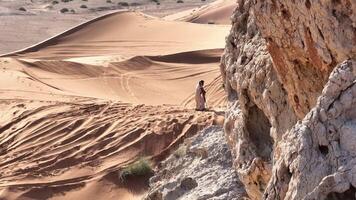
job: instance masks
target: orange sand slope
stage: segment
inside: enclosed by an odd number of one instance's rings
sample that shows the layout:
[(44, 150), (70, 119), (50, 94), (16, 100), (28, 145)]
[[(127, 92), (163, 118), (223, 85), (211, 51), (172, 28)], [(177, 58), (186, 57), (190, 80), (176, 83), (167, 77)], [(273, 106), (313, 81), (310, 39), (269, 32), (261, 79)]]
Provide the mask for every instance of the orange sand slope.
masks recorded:
[[(196, 83), (203, 78), (207, 84), (214, 83), (215, 85), (207, 88), (216, 88), (212, 91), (208, 90), (209, 101), (207, 105), (222, 105), (225, 100), (222, 92), (223, 90), (221, 82), (214, 81), (220, 76), (218, 64), (223, 50), (225, 36), (228, 32), (229, 26), (196, 24), (184, 22), (167, 21), (151, 17), (135, 12), (120, 12), (107, 15), (81, 25), (42, 43), (11, 55), (11, 59), (6, 58), (0, 59), (1, 67), (8, 73), (12, 73), (12, 78), (7, 75), (2, 75), (8, 77), (0, 80), (1, 86), (8, 86), (0, 88), (5, 91), (22, 90), (26, 88), (31, 92), (38, 92), (34, 86), (42, 87), (44, 93), (47, 87), (51, 94), (68, 94), (88, 97), (92, 97), (134, 103), (142, 103), (154, 105), (165, 104), (186, 105), (193, 106), (192, 100), (187, 100), (194, 92)], [(10, 79), (14, 84), (8, 85)]]
[[(128, 187), (119, 182), (118, 174), (121, 168), (139, 157), (164, 157), (167, 152), (184, 138), (213, 123), (215, 118), (213, 113), (197, 113), (191, 110), (165, 106), (154, 106), (134, 105), (116, 102), (100, 102), (83, 98), (76, 100), (76, 103), (54, 102), (39, 102), (12, 100), (4, 100), (0, 102), (0, 106), (5, 110), (0, 118), (0, 161), (0, 197), (43, 199), (55, 197), (59, 199), (64, 197), (75, 200), (77, 195), (82, 197), (94, 183), (89, 183), (96, 180), (96, 190), (104, 190), (100, 199), (113, 199), (106, 196), (104, 192), (113, 189), (117, 193), (136, 196), (144, 192), (144, 187), (136, 194), (126, 191)], [(126, 199), (122, 197), (114, 196), (115, 199)], [(141, 187), (132, 187), (133, 191)]]
[(19, 53), (21, 55), (26, 52), (25, 57), (29, 58), (44, 59), (63, 59), (77, 57), (117, 56), (127, 58), (134, 56), (151, 56), (164, 55), (190, 51), (224, 48), (225, 42), (225, 38), (231, 26), (218, 25), (214, 26), (173, 21), (168, 21), (148, 16), (138, 12), (128, 12), (122, 11), (103, 16), (83, 24), (40, 44)]
[(223, 25), (197, 24), (187, 22), (158, 19), (134, 12), (119, 12), (104, 16), (76, 27), (48, 40), (29, 48), (0, 58), (0, 147), (0, 199), (140, 199), (146, 190), (147, 177), (121, 182), (117, 175), (121, 169), (141, 157), (148, 157), (154, 160), (162, 159), (186, 137), (211, 124), (221, 124), (223, 120), (222, 113), (211, 112), (196, 112), (188, 107), (194, 106), (194, 95), (196, 83), (203, 78), (206, 82), (208, 105), (215, 108), (224, 105), (225, 99), (218, 64), (225, 44), (224, 39), (231, 27)]

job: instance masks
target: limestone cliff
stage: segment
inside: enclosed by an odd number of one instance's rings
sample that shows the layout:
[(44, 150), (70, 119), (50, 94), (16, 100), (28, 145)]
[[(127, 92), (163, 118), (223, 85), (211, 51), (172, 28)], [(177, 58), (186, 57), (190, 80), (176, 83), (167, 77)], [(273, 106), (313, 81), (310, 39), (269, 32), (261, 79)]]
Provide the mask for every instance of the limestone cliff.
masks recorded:
[[(287, 1), (277, 0), (238, 0), (236, 9), (232, 18), (232, 29), (226, 41), (226, 47), (221, 64), (221, 70), (229, 102), (224, 128), (234, 159), (234, 166), (247, 192), (251, 199), (305, 199), (342, 198), (351, 193), (355, 199), (355, 181), (351, 178), (356, 176), (356, 170), (352, 170), (355, 156), (356, 132), (355, 122), (356, 98), (352, 92), (356, 78), (354, 61), (348, 59), (356, 59), (356, 2), (347, 0), (304, 1), (296, 0)], [(346, 91), (345, 100), (340, 99)], [(323, 121), (317, 121), (318, 115)], [(339, 67), (330, 74), (339, 64)]]

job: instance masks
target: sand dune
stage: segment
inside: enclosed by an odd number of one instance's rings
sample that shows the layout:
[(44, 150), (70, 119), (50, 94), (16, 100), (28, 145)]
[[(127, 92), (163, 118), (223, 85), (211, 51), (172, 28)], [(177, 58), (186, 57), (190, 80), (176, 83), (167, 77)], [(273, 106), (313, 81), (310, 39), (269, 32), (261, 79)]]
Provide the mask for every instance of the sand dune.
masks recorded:
[[(186, 137), (196, 133), (207, 125), (223, 123), (223, 113), (215, 111), (226, 102), (218, 65), (224, 45), (224, 39), (229, 30), (230, 26), (200, 24), (178, 21), (169, 21), (134, 12), (117, 12), (85, 23), (36, 45), (0, 58), (0, 105), (2, 109), (0, 117), (0, 199), (140, 199), (146, 190), (148, 176), (122, 182), (118, 177), (120, 170), (141, 157), (147, 157), (156, 162), (165, 157)], [(209, 106), (213, 109), (208, 112), (197, 112), (193, 110), (194, 104), (193, 95), (197, 81), (205, 79)]]
[(164, 17), (164, 19), (174, 21), (183, 21), (195, 23), (206, 24), (231, 24), (230, 16), (231, 16), (236, 6), (236, 2), (231, 0), (219, 0), (209, 4), (199, 7), (201, 8), (196, 8), (189, 10), (184, 11), (177, 13)]
[[(35, 99), (32, 92), (48, 92), (47, 97), (37, 96), (39, 100), (55, 99), (57, 95), (68, 95), (90, 97), (134, 103), (143, 103), (153, 105), (167, 104), (178, 105), (182, 105), (187, 97), (194, 93), (196, 82), (202, 79), (209, 84), (215, 84), (223, 92), (221, 82), (213, 82), (219, 75), (219, 69), (217, 68), (218, 56), (223, 50), (210, 50), (212, 51), (195, 52), (171, 55), (150, 57), (139, 56), (128, 59), (121, 62), (114, 62), (105, 67), (98, 65), (92, 65), (66, 61), (41, 60), (37, 61), (13, 60), (9, 63), (16, 66), (21, 69), (15, 70), (10, 66), (3, 75), (5, 77), (0, 80), (2, 93), (0, 97), (6, 98), (8, 95), (7, 91), (23, 91), (23, 94), (16, 93), (26, 99)], [(210, 95), (210, 87), (207, 87), (209, 97), (217, 97), (208, 99), (208, 105), (223, 105), (225, 99), (222, 92), (220, 96)], [(198, 60), (192, 59), (197, 54), (201, 55)], [(195, 104), (185, 104), (192, 106)]]
[(200, 24), (195, 24), (173, 21), (167, 21), (149, 16), (136, 12), (117, 12), (112, 14), (108, 14), (69, 30), (49, 40), (17, 53), (17, 55), (37, 59), (63, 59), (77, 57), (116, 56), (127, 57), (127, 58), (140, 55), (143, 56), (151, 56), (164, 55), (192, 51), (210, 49), (220, 49), (224, 47), (225, 37), (229, 30), (229, 26), (211, 26)]
[[(7, 63), (3, 62), (3, 66), (9, 71), (14, 70), (14, 66), (21, 69), (16, 72), (27, 75), (12, 81), (21, 80), (22, 84), (12, 84), (19, 89), (29, 88), (30, 93), (38, 89), (33, 86), (39, 87), (44, 91), (48, 88), (52, 94), (66, 94), (136, 103), (142, 103), (154, 105), (167, 104), (182, 105), (184, 100), (193, 93), (197, 82), (202, 79), (209, 84), (219, 76), (218, 65), (224, 44), (224, 36), (228, 31), (228, 26), (208, 25), (166, 21), (135, 12), (119, 12), (104, 16), (76, 27), (48, 40), (34, 46), (10, 55), (12, 59)], [(220, 99), (209, 98), (208, 105), (217, 105), (223, 103), (224, 95), (220, 95)], [(220, 84), (214, 88), (222, 88)], [(26, 81), (27, 85), (23, 86)]]
[[(90, 0), (86, 1), (76, 0), (71, 1), (53, 0), (0, 0), (0, 23), (2, 34), (0, 34), (0, 54), (11, 52), (34, 44), (50, 37), (87, 20), (93, 19), (104, 14), (115, 11), (127, 9), (140, 11), (147, 14), (160, 17), (166, 16), (175, 13), (207, 4), (213, 0), (207, 0), (203, 1), (197, 0), (184, 0), (184, 4), (176, 3), (177, 0), (168, 0), (160, 1), (160, 5), (156, 5), (156, 2), (144, 0), (113, 0), (109, 1), (101, 0)], [(60, 12), (62, 8), (66, 8), (70, 11), (66, 13)], [(130, 6), (124, 6), (117, 3), (126, 2)], [(87, 6), (87, 8), (79, 8), (83, 5)], [(23, 8), (27, 11), (22, 11), (18, 9)], [(53, 2), (58, 2), (58, 4), (53, 4)]]
[[(18, 198), (27, 197), (37, 199), (43, 199), (50, 189), (51, 196), (61, 196), (65, 188), (79, 192), (91, 186), (89, 182), (100, 180), (99, 186), (102, 181), (107, 181), (109, 186), (119, 190), (126, 190), (124, 186), (117, 183), (109, 183), (108, 176), (118, 175), (121, 168), (139, 157), (164, 157), (163, 153), (170, 152), (167, 150), (177, 142), (210, 124), (214, 123), (214, 114), (199, 113), (186, 109), (181, 109), (177, 107), (133, 105), (119, 102), (101, 102), (82, 99), (74, 103), (16, 101), (10, 100), (1, 102), (1, 107), (6, 110), (5, 114), (0, 118), (2, 126), (0, 126), (0, 145), (1, 149), (0, 158), (0, 165), (1, 177), (0, 186), (1, 190), (0, 194), (5, 196), (12, 193), (17, 193)], [(57, 188), (60, 192), (56, 193)]]

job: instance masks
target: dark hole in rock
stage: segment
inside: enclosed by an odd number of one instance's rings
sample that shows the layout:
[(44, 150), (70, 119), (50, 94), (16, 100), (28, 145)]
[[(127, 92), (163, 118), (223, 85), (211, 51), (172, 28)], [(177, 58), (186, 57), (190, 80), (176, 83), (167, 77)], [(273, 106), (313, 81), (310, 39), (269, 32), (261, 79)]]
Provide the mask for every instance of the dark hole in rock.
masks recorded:
[(282, 11), (282, 15), (284, 19), (289, 20), (291, 15), (290, 14), (288, 10), (284, 9)]
[(310, 0), (306, 0), (305, 3), (305, 5), (309, 10), (311, 6)]
[(346, 191), (342, 193), (338, 193), (334, 192), (328, 194), (326, 198), (326, 200), (354, 200), (356, 199), (355, 194), (356, 196), (356, 188), (352, 186), (350, 186), (350, 188)]
[(237, 47), (235, 43), (232, 41), (230, 41), (230, 42), (234, 49), (235, 48)]
[(320, 145), (319, 148), (319, 150), (323, 156), (326, 156), (328, 153), (328, 147), (326, 146)]
[(247, 124), (247, 128), (250, 135), (251, 142), (254, 143), (257, 152), (256, 152), (259, 157), (266, 161), (270, 161), (271, 159), (271, 155), (273, 148), (273, 140), (271, 136), (270, 135), (270, 130), (271, 126), (268, 119), (265, 115), (262, 110), (260, 110), (256, 105), (254, 106), (249, 108)]
[(295, 103), (298, 104), (299, 104), (299, 97), (296, 95), (294, 95), (293, 98)]
[(244, 65), (247, 59), (247, 57), (245, 55), (241, 57), (240, 64), (243, 65)]
[(332, 10), (332, 15), (336, 18), (337, 18), (337, 14), (335, 9)]
[(303, 40), (302, 40), (301, 41), (303, 50), (305, 46), (305, 44)]
[(240, 25), (238, 29), (238, 33), (239, 32), (242, 34), (246, 34), (247, 30), (248, 20), (248, 16), (247, 14), (243, 14), (241, 17), (241, 21)]

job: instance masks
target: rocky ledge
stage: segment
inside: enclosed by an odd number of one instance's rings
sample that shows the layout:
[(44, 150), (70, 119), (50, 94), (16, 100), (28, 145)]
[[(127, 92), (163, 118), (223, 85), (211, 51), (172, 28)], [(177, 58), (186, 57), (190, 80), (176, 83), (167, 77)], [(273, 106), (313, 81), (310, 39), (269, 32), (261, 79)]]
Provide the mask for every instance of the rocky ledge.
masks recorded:
[(169, 157), (159, 165), (154, 176), (150, 180), (150, 184), (151, 188), (149, 194), (146, 198), (148, 200), (160, 200), (165, 199), (169, 200), (182, 199), (203, 200), (207, 199), (222, 200), (238, 200), (246, 198), (246, 194), (235, 172), (232, 167), (232, 159), (231, 154), (226, 142), (222, 128), (217, 126), (213, 126), (203, 130), (199, 134), (192, 138), (188, 139)]

